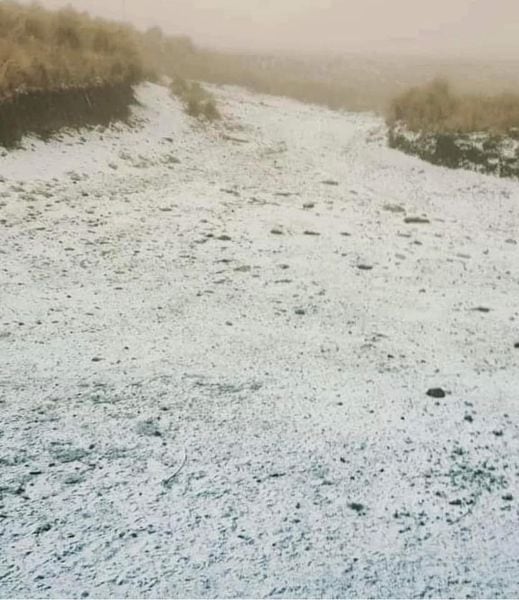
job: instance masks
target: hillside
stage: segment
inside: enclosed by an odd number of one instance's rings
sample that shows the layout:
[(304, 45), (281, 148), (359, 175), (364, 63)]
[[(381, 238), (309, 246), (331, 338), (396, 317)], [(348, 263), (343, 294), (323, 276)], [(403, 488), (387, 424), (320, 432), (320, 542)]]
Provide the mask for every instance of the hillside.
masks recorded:
[(10, 597), (517, 597), (517, 554), (519, 330), (517, 324), (519, 190), (517, 182), (433, 166), (386, 147), (384, 119), (366, 114), (347, 114), (233, 88), (211, 88), (223, 119), (202, 125), (188, 116), (167, 88), (147, 83), (138, 87), (132, 117), (141, 125), (112, 124), (109, 129), (62, 134), (61, 141), (26, 140), (25, 147), (1, 154), (0, 166), (0, 406), (3, 412), (0, 439), (0, 596)]
[(0, 144), (7, 146), (16, 145), (27, 132), (47, 136), (65, 126), (79, 126), (103, 123), (126, 118), (133, 98), (132, 86), (144, 78), (145, 66), (133, 30), (117, 24), (93, 18), (70, 9), (51, 12), (35, 5), (25, 6), (10, 2), (1, 2), (0, 7)]

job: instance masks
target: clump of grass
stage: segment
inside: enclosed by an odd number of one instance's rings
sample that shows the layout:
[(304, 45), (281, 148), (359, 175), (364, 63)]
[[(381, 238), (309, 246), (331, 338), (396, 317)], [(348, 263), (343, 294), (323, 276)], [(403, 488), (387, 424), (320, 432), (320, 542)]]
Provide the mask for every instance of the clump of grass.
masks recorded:
[(135, 83), (144, 77), (145, 69), (135, 31), (128, 27), (94, 18), (69, 8), (53, 12), (44, 9), (36, 5), (24, 6), (4, 0), (0, 5), (0, 101), (35, 91), (55, 91), (60, 89), (98, 87), (106, 84)]
[(519, 127), (519, 95), (510, 93), (491, 96), (472, 94), (456, 94), (446, 80), (437, 79), (426, 85), (413, 88), (394, 99), (390, 107), (388, 118), (390, 124), (402, 121), (410, 131), (434, 133), (465, 133), (478, 132), (507, 133)]
[(195, 118), (213, 121), (221, 119), (221, 115), (217, 107), (215, 97), (203, 87), (200, 83), (196, 82), (188, 81), (180, 77), (176, 77), (171, 85), (171, 92), (181, 100), (185, 108), (187, 114)]

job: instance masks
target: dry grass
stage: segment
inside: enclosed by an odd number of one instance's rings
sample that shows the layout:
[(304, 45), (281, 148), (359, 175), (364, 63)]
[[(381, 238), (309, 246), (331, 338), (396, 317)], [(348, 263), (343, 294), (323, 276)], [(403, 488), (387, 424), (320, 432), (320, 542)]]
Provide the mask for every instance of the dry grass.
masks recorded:
[(3, 0), (0, 4), (0, 100), (28, 92), (68, 88), (87, 87), (137, 81), (144, 75), (143, 63), (133, 29), (124, 26), (93, 18), (70, 9), (50, 12), (35, 5), (27, 7)]
[(413, 88), (397, 97), (391, 104), (388, 120), (392, 123), (399, 121), (404, 123), (411, 131), (440, 133), (455, 132), (463, 133), (476, 132), (482, 132), (505, 133), (511, 130), (519, 128), (519, 94), (508, 93), (492, 96), (469, 94), (455, 94), (446, 80), (438, 79), (424, 86)]
[(172, 93), (178, 97), (184, 105), (186, 111), (190, 116), (201, 119), (205, 119), (209, 121), (213, 121), (221, 119), (221, 115), (217, 108), (216, 101), (212, 94), (205, 89), (200, 83), (188, 81), (176, 76), (171, 86)]

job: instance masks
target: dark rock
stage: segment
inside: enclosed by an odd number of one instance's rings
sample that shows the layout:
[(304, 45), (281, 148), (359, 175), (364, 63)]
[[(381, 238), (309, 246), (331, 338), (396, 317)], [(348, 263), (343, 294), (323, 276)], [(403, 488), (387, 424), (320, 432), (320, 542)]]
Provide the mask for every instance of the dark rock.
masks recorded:
[(66, 478), (65, 477), (64, 483), (67, 485), (76, 485), (82, 483), (84, 480), (84, 478), (78, 475), (73, 475)]
[(279, 229), (275, 228), (273, 228), (270, 233), (274, 235), (283, 235), (283, 231)]
[(426, 218), (422, 217), (407, 217), (404, 219), (404, 223), (409, 224), (430, 224), (430, 220)]
[(315, 204), (313, 203), (306, 203), (304, 204), (303, 205), (303, 209), (309, 210), (315, 207)]
[(359, 514), (361, 514), (365, 513), (366, 508), (363, 504), (354, 502), (348, 504), (348, 507)]
[(228, 235), (225, 235), (225, 234), (216, 238), (217, 240), (222, 241), (231, 241), (232, 238)]
[(502, 499), (505, 501), (509, 501), (507, 502), (513, 501), (513, 495), (509, 493), (504, 495), (503, 494)]
[(311, 236), (320, 236), (320, 233), (310, 230), (305, 230), (304, 233), (304, 235)]
[(369, 271), (373, 269), (373, 266), (364, 264), (360, 264), (356, 267), (360, 270)]
[(477, 312), (485, 313), (485, 314), (490, 312), (491, 310), (490, 308), (486, 307), (479, 306), (472, 309), (472, 311)]
[(445, 398), (446, 396), (446, 392), (441, 388), (432, 388), (427, 391), (427, 396), (434, 398)]
[(303, 309), (296, 309), (295, 312), (296, 315), (301, 315), (301, 316), (306, 314), (306, 311)]
[(38, 526), (34, 533), (35, 535), (39, 535), (46, 532), (50, 531), (52, 527), (50, 523), (46, 523), (42, 525)]
[(332, 186), (338, 186), (339, 184), (339, 182), (335, 180), (330, 179), (326, 179), (321, 182), (322, 184)]

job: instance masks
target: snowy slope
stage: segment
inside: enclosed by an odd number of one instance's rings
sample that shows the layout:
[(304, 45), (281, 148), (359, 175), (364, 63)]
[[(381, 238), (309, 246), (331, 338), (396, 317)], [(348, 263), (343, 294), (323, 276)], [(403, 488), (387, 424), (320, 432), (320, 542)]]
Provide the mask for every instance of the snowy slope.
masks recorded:
[[(299, 597), (518, 596), (519, 347), (519, 183), (435, 167), (385, 147), (383, 123), (371, 115), (342, 114), (231, 88), (215, 89), (226, 122), (206, 128), (186, 117), (164, 88), (149, 84), (140, 88), (135, 127), (67, 135), (48, 144), (28, 140), (25, 148), (0, 157), (0, 596), (75, 597)], [(426, 391), (441, 386), (446, 397), (431, 398)], [(417, 216), (428, 222), (404, 222)]]

